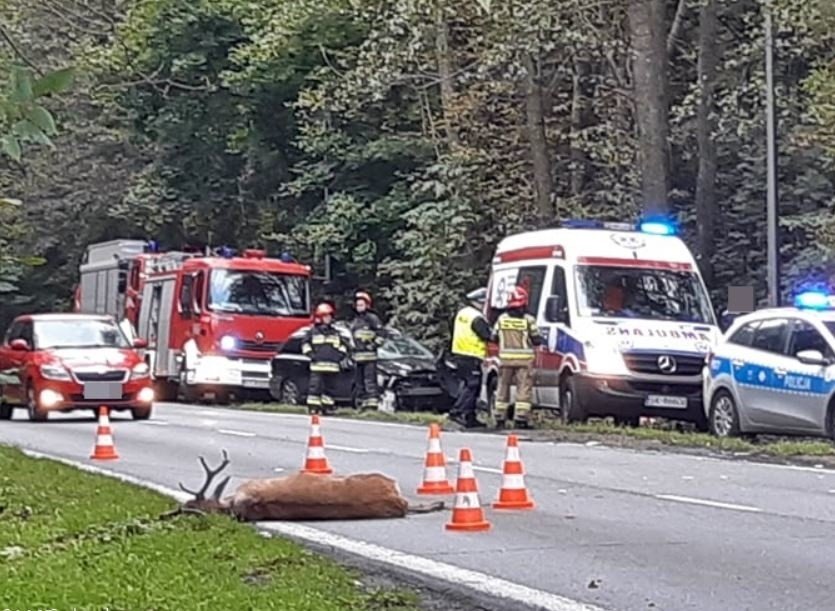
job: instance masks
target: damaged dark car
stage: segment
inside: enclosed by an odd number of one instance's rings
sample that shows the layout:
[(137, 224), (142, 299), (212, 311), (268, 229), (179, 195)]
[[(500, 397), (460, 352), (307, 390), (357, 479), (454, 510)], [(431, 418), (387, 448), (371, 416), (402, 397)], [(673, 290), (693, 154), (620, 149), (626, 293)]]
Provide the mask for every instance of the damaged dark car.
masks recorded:
[[(435, 357), (433, 353), (413, 338), (392, 329), (387, 329), (387, 336), (378, 351), (378, 383), (381, 395), (380, 409), (384, 411), (421, 411), (447, 413), (453, 401), (438, 375)], [(306, 329), (301, 329), (282, 345), (272, 362), (270, 393), (274, 400), (288, 405), (305, 405), (309, 381), (309, 358), (301, 353), (302, 340)], [(331, 391), (337, 406), (353, 407), (357, 405), (357, 373), (353, 363), (350, 368), (336, 375)], [(344, 326), (337, 327), (350, 343), (350, 333)]]

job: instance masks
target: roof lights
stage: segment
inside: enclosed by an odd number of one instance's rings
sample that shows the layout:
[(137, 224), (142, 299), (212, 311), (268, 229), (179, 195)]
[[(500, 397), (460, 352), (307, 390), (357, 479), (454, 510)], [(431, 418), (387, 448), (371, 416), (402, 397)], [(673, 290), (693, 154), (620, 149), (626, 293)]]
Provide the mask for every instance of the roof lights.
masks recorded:
[(573, 229), (605, 229), (619, 231), (633, 231), (635, 227), (628, 223), (623, 223), (603, 221), (594, 219), (570, 219), (561, 222), (561, 227)]
[(824, 292), (818, 291), (810, 291), (798, 294), (795, 298), (794, 303), (797, 308), (818, 310), (831, 309), (835, 309), (835, 297)]

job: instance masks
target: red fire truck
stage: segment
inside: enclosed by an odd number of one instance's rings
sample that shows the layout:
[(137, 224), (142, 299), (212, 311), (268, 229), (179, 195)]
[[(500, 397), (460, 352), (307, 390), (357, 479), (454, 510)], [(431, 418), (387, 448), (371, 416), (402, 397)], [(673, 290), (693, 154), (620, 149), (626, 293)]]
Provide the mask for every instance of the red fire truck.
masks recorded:
[(285, 255), (280, 259), (268, 258), (263, 250), (248, 249), (240, 255), (225, 247), (209, 254), (184, 251), (158, 252), (152, 244), (130, 240), (119, 240), (89, 246), (87, 259), (81, 267), (81, 280), (77, 300), (80, 311), (111, 314), (130, 322), (130, 332), (148, 341), (146, 356), (156, 383), (157, 399), (174, 400), (180, 391), (189, 402), (210, 394), (220, 403), (247, 389), (268, 391), (271, 371), (271, 360), (281, 343), (297, 330), (311, 322), (309, 287), (312, 269)]

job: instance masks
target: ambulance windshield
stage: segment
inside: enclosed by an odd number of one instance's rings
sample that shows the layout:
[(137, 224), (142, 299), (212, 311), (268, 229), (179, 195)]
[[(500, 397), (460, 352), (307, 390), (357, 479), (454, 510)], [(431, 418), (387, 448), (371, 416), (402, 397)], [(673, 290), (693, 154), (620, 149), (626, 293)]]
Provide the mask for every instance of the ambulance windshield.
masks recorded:
[(218, 269), (211, 272), (208, 299), (208, 306), (211, 311), (270, 316), (293, 316), (304, 317), (309, 315), (307, 281), (306, 277), (258, 271)]
[(578, 305), (580, 316), (642, 319), (714, 324), (714, 319), (709, 300), (696, 273), (687, 271), (599, 266), (577, 266)]

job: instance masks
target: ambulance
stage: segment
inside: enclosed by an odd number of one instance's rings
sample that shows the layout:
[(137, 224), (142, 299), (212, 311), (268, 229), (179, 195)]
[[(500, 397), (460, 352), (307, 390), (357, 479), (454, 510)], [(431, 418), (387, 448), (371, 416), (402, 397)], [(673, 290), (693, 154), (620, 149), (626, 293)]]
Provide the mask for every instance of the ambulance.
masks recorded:
[[(564, 422), (586, 421), (589, 417), (613, 417), (618, 424), (638, 425), (642, 416), (693, 422), (702, 430), (707, 426), (702, 405), (702, 372), (707, 354), (720, 338), (720, 331), (708, 293), (691, 252), (668, 222), (646, 221), (630, 224), (582, 220), (564, 222), (560, 227), (511, 235), (500, 242), (492, 262), (484, 314), (492, 324), (505, 308), (511, 291), (519, 285), (527, 290), (530, 297), (528, 312), (535, 317), (545, 341), (536, 352), (533, 401), (536, 408), (558, 410)], [(497, 384), (498, 362), (494, 345), (485, 364), (485, 382), (482, 397), (492, 409)]]

